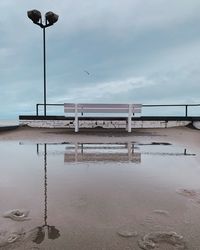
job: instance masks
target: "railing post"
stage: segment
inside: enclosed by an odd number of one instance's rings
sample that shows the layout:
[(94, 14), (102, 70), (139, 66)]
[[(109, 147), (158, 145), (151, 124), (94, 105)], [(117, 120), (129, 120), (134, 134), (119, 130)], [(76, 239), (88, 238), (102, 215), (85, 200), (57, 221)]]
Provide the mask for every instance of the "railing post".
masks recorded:
[(188, 105), (186, 105), (185, 108), (185, 115), (187, 118), (188, 114)]
[(38, 105), (40, 104), (36, 104), (36, 116), (38, 116)]

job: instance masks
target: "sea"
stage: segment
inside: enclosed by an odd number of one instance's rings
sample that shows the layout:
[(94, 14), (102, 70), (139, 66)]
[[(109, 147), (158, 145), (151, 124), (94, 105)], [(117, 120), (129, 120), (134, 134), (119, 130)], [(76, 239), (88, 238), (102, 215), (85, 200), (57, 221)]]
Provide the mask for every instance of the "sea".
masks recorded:
[(19, 120), (15, 119), (0, 119), (0, 127), (10, 126), (14, 126), (19, 125)]

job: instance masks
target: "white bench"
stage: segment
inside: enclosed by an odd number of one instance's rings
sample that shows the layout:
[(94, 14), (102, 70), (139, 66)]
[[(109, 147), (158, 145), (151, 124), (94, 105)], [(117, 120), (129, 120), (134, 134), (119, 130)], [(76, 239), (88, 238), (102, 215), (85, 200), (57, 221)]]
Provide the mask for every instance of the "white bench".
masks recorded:
[(128, 120), (127, 127), (128, 132), (131, 132), (131, 124), (132, 116), (136, 113), (141, 113), (142, 105), (143, 104), (99, 104), (75, 103), (64, 103), (64, 112), (67, 113), (74, 113), (75, 121), (75, 132), (79, 132), (79, 124), (78, 119), (80, 116), (79, 114), (83, 115), (85, 113), (117, 113), (122, 114), (126, 113), (128, 117), (121, 116)]

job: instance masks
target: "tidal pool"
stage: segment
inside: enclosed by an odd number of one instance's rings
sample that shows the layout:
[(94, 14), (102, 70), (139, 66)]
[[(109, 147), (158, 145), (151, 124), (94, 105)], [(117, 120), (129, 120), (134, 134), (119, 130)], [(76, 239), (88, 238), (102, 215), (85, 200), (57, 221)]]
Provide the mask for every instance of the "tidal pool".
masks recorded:
[(200, 241), (199, 237), (200, 225), (200, 167), (197, 157), (190, 149), (167, 143), (114, 143), (79, 143), (71, 144), (66, 142), (60, 143), (36, 144), (20, 142), (0, 142), (0, 195), (1, 199), (0, 208), (0, 249), (29, 249), (92, 250), (163, 249), (183, 249), (196, 250), (200, 249)]

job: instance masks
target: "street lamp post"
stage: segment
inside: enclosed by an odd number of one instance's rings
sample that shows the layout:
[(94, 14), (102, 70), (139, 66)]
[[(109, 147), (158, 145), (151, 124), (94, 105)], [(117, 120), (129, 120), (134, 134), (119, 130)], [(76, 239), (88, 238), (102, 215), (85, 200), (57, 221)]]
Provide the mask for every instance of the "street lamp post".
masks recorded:
[(33, 22), (33, 23), (37, 25), (43, 29), (43, 58), (44, 82), (44, 116), (46, 116), (46, 42), (45, 29), (50, 26), (51, 26), (58, 21), (58, 15), (50, 11), (45, 14), (45, 20), (43, 24), (43, 22), (41, 13), (37, 10), (31, 10), (27, 12), (28, 18), (30, 18)]

